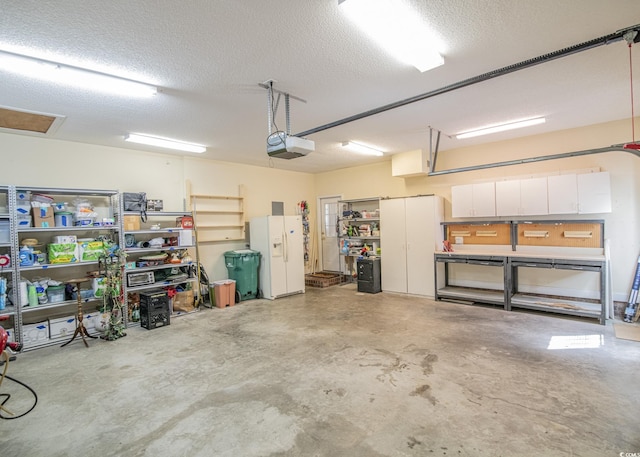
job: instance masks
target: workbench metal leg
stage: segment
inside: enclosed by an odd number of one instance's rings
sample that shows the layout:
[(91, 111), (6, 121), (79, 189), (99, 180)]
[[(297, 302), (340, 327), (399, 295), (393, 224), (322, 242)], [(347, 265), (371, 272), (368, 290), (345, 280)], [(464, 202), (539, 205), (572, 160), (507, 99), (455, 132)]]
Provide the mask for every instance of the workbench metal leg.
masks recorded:
[[(604, 269), (602, 266), (599, 271), (600, 277), (600, 299), (601, 307), (600, 324), (605, 326), (606, 320), (606, 309), (608, 305), (606, 302), (606, 281)], [(610, 317), (613, 318), (613, 316)]]
[(503, 261), (504, 293), (504, 309), (511, 312), (511, 308), (512, 278), (512, 269), (510, 260), (508, 258)]

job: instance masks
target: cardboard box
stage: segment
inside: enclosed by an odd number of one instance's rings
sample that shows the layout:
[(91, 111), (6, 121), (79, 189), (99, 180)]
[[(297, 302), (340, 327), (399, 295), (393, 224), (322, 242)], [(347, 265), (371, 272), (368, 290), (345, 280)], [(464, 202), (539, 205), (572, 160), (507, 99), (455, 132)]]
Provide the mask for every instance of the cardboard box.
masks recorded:
[(32, 324), (22, 326), (23, 342), (24, 346), (27, 347), (37, 345), (38, 343), (45, 342), (49, 339), (49, 325), (48, 321)]
[(74, 333), (76, 326), (76, 319), (74, 315), (61, 318), (53, 319), (49, 319), (49, 331), (50, 339), (69, 337)]
[(105, 247), (103, 241), (85, 241), (78, 243), (78, 255), (79, 261), (99, 261), (100, 256), (104, 255), (104, 249)]
[(140, 216), (125, 215), (123, 223), (124, 223), (124, 230), (127, 231), (133, 231), (140, 230)]
[(35, 227), (44, 228), (55, 227), (55, 222), (53, 208), (50, 206), (42, 206), (38, 207), (32, 207), (33, 225)]
[(195, 310), (194, 301), (194, 293), (192, 289), (187, 291), (179, 292), (173, 297), (172, 308), (172, 312), (176, 313), (179, 312), (190, 312)]
[(73, 263), (78, 262), (78, 243), (51, 243), (47, 246), (48, 252), (48, 258), (50, 264), (54, 264)]

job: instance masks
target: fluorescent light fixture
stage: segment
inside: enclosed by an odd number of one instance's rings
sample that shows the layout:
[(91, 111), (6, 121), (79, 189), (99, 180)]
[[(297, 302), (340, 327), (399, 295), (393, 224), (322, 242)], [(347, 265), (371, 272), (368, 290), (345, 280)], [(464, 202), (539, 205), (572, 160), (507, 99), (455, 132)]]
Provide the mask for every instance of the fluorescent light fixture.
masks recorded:
[(405, 0), (339, 0), (340, 7), (348, 17), (372, 39), (378, 43), (382, 48), (402, 62), (415, 66), (419, 71), (423, 72), (442, 65), (445, 61), (436, 48), (437, 44), (435, 36), (420, 19), (417, 13), (408, 6)]
[(0, 68), (29, 77), (41, 79), (80, 88), (128, 96), (145, 97), (157, 94), (157, 87), (136, 81), (100, 72), (37, 58), (0, 50)]
[(369, 146), (351, 141), (347, 141), (342, 143), (342, 147), (349, 150), (362, 154), (376, 156), (383, 156), (383, 151), (374, 148)]
[(535, 118), (517, 121), (485, 127), (483, 128), (456, 134), (456, 139), (463, 139), (510, 130), (532, 126), (545, 123), (546, 119), (543, 117)]
[(197, 153), (202, 153), (206, 151), (206, 146), (195, 144), (163, 138), (137, 134), (128, 134), (124, 136), (125, 141), (171, 149)]

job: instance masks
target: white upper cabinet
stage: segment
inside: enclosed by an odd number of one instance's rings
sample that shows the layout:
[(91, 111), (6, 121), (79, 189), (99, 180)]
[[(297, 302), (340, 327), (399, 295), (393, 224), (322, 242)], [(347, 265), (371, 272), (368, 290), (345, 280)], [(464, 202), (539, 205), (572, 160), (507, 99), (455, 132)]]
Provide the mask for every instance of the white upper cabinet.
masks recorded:
[(578, 201), (577, 178), (577, 174), (566, 174), (564, 175), (549, 176), (547, 179), (548, 183), (548, 204), (549, 214), (574, 214), (578, 212)]
[(549, 214), (582, 214), (605, 213), (611, 212), (611, 199), (610, 176), (608, 172), (599, 172), (597, 173), (571, 174), (548, 177), (548, 190)]
[(608, 172), (601, 172), (597, 173), (589, 173), (577, 175), (578, 200), (578, 212), (581, 214), (594, 213), (608, 213), (612, 211), (611, 198), (610, 176)]
[(495, 183), (496, 201), (496, 216), (542, 215), (548, 214), (547, 199), (547, 177), (537, 178), (518, 180), (499, 181)]
[(451, 187), (452, 193), (452, 217), (491, 217), (496, 216), (495, 183), (493, 182), (455, 186)]
[(508, 216), (520, 214), (520, 206), (521, 208), (520, 199), (520, 180), (510, 180), (506, 181), (499, 181), (495, 183), (496, 201), (496, 212), (497, 216)]
[(452, 218), (458, 218), (504, 216), (525, 216), (555, 214), (585, 214), (608, 213), (612, 211), (610, 176), (608, 172), (572, 173), (539, 178), (500, 181), (487, 183), (452, 186)]

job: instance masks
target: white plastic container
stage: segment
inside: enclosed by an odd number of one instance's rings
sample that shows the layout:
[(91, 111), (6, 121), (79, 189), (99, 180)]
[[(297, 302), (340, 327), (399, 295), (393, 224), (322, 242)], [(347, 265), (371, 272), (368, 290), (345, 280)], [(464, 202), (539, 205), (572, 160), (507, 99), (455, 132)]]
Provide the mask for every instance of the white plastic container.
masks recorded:
[(9, 243), (10, 241), (10, 228), (9, 221), (7, 220), (0, 220), (0, 243)]
[(56, 227), (69, 227), (73, 226), (73, 214), (70, 212), (56, 212), (54, 216), (55, 224)]

